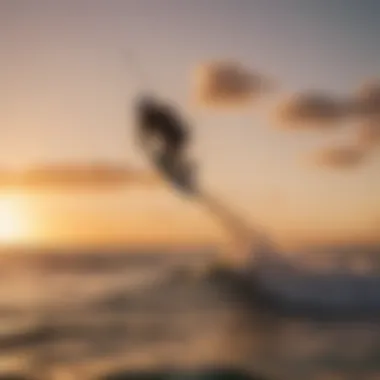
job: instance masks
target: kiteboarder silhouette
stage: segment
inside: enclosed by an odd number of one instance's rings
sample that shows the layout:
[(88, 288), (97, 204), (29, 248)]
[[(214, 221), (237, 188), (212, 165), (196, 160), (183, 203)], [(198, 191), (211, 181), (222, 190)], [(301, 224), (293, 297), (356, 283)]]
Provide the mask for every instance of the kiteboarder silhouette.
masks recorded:
[(194, 191), (194, 176), (195, 165), (191, 162), (187, 156), (187, 152), (190, 140), (190, 132), (187, 123), (175, 107), (151, 95), (143, 95), (137, 99), (135, 110), (136, 110), (136, 134), (137, 142), (152, 161), (165, 176), (168, 179), (175, 185), (179, 186), (182, 190), (189, 191)]

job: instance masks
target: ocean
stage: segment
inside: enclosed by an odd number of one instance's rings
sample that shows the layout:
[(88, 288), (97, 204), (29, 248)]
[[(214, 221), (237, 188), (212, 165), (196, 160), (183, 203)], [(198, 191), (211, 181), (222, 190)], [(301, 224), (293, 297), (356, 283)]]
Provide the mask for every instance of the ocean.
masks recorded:
[(237, 290), (224, 275), (211, 277), (215, 251), (177, 253), (105, 250), (98, 252), (57, 252), (6, 254), (0, 255), (0, 377), (11, 379), (10, 374), (20, 373), (42, 379), (111, 379), (111, 374), (123, 371), (155, 370), (162, 369), (176, 371), (208, 367), (233, 367), (257, 374), (266, 379), (372, 379), (380, 379), (380, 324), (376, 318), (342, 319), (317, 318), (289, 313), (281, 313), (267, 307), (253, 297), (241, 295), (245, 290)]

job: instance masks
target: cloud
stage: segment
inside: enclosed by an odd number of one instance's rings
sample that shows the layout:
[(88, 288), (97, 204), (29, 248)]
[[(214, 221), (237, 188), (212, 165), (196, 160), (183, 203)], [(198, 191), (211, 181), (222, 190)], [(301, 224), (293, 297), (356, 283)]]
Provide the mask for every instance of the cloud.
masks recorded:
[(374, 117), (361, 123), (358, 127), (358, 134), (357, 136), (358, 140), (358, 144), (361, 148), (366, 149), (371, 149), (375, 147), (380, 147), (380, 116), (378, 117)]
[(317, 152), (312, 155), (312, 161), (315, 165), (337, 169), (342, 169), (355, 167), (363, 162), (366, 157), (365, 151), (357, 147), (351, 146), (341, 146), (339, 147), (331, 147), (323, 149)]
[(2, 171), (0, 174), (0, 189), (9, 188), (56, 189), (60, 190), (88, 188), (91, 189), (100, 189), (106, 187), (112, 187), (123, 186), (132, 184), (147, 185), (153, 185), (158, 183), (158, 178), (151, 173), (147, 173), (120, 165), (108, 164), (76, 164), (71, 165), (61, 164), (55, 164), (51, 165), (41, 166), (18, 172), (12, 172)]
[(356, 96), (353, 101), (354, 105), (353, 106), (356, 114), (360, 116), (371, 117), (375, 116), (378, 117), (380, 116), (380, 80), (373, 80), (373, 81), (365, 83), (359, 90)]
[(302, 94), (294, 95), (282, 102), (275, 110), (275, 120), (283, 127), (291, 129), (330, 128), (335, 127), (344, 117), (348, 115), (348, 108), (345, 102), (336, 99), (326, 94), (316, 93), (310, 93), (306, 94)]
[(235, 62), (214, 61), (203, 64), (197, 67), (194, 74), (193, 89), (193, 93), (196, 103), (204, 106), (219, 107), (238, 106), (245, 105), (254, 100), (268, 90), (271, 86), (268, 79), (260, 74), (252, 72), (239, 63)]

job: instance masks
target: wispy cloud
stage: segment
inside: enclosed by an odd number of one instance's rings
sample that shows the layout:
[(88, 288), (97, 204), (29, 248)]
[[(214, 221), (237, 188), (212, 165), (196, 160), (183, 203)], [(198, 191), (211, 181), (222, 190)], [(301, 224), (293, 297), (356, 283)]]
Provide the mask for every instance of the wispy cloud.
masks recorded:
[(361, 87), (356, 95), (353, 100), (353, 107), (357, 115), (367, 117), (380, 117), (380, 80), (373, 80), (366, 83)]
[(357, 133), (358, 143), (359, 146), (364, 149), (370, 150), (376, 147), (380, 147), (380, 116), (378, 117), (374, 117), (361, 123), (358, 127)]
[(337, 169), (347, 169), (355, 167), (362, 163), (367, 156), (365, 151), (357, 147), (353, 146), (335, 146), (325, 148), (313, 153), (310, 158), (313, 165), (316, 165), (322, 167), (327, 167)]
[(374, 80), (364, 84), (357, 93), (352, 102), (353, 103), (354, 115), (359, 118), (357, 133), (357, 144), (363, 149), (371, 150), (375, 147), (380, 147), (380, 80)]
[(237, 62), (219, 61), (213, 61), (199, 65), (194, 72), (193, 85), (193, 90), (192, 94), (196, 103), (199, 105), (209, 107), (225, 107), (246, 105), (270, 89), (271, 85), (269, 79), (258, 73), (256, 73)]
[[(354, 123), (358, 129), (351, 146), (331, 146), (318, 151), (311, 154), (310, 159), (314, 165), (338, 169), (351, 168), (366, 162), (369, 151), (380, 144), (380, 80), (373, 80), (364, 84), (355, 95), (349, 94), (338, 97), (324, 91), (309, 91), (291, 94), (278, 102), (268, 117), (278, 128), (293, 131), (316, 131), (327, 132)], [(278, 88), (276, 83), (270, 78), (260, 73), (254, 72), (238, 62), (230, 61), (209, 61), (197, 67), (194, 74), (193, 89), (192, 93), (197, 104), (207, 107), (217, 108), (221, 109), (226, 108), (244, 106), (253, 106), (255, 101), (270, 93), (276, 92)]]
[(346, 103), (326, 94), (318, 93), (303, 93), (291, 96), (279, 104), (275, 109), (275, 120), (278, 126), (291, 130), (314, 129), (330, 129), (336, 127), (342, 119), (349, 115), (348, 108)]
[(0, 189), (15, 188), (62, 190), (87, 188), (92, 189), (97, 189), (105, 187), (114, 187), (134, 184), (151, 186), (158, 183), (160, 179), (152, 173), (142, 172), (139, 170), (120, 165), (106, 164), (78, 164), (74, 165), (60, 164), (56, 164), (41, 166), (17, 172), (2, 170), (0, 173)]

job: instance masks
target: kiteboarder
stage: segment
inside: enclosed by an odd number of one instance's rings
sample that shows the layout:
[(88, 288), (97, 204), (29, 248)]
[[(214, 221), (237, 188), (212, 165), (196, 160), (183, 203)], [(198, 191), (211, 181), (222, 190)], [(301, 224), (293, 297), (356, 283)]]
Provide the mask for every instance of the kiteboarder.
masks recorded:
[(137, 100), (136, 112), (137, 120), (137, 138), (142, 147), (150, 151), (154, 148), (153, 144), (158, 142), (160, 146), (159, 157), (166, 165), (175, 165), (183, 160), (183, 155), (189, 143), (189, 133), (187, 125), (175, 108), (157, 99), (150, 96), (143, 96)]

